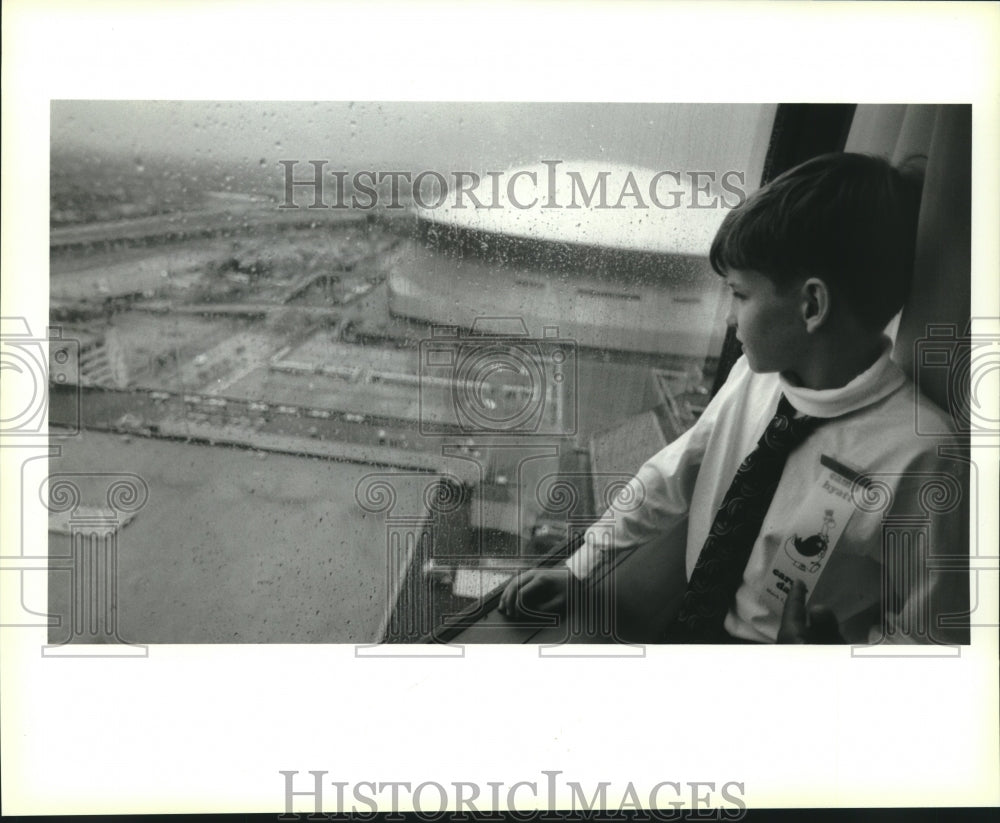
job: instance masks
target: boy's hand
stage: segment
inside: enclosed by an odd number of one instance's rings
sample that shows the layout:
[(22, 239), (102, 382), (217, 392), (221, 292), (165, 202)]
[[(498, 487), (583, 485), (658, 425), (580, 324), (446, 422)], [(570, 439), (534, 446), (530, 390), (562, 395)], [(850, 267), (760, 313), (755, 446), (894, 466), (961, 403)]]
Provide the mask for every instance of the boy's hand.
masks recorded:
[(550, 569), (533, 569), (518, 573), (509, 583), (501, 596), (498, 607), (499, 612), (507, 617), (523, 616), (530, 612), (543, 612), (560, 613), (565, 610), (572, 574), (567, 567)]
[(845, 642), (839, 631), (839, 627), (835, 616), (829, 608), (821, 606), (806, 607), (806, 586), (800, 580), (796, 580), (785, 604), (776, 643), (795, 644), (836, 644)]

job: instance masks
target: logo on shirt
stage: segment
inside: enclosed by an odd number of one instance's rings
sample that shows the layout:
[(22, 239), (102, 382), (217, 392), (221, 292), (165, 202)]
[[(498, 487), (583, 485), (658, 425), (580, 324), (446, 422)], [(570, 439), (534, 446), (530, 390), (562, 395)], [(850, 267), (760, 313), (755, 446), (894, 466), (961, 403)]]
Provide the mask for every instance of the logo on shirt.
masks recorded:
[(822, 524), (816, 534), (804, 537), (794, 534), (785, 541), (784, 549), (796, 569), (815, 574), (820, 568), (829, 548), (831, 531), (837, 526), (833, 509), (825, 509)]
[(859, 473), (824, 454), (820, 459), (824, 470), (815, 484), (810, 486), (792, 514), (785, 521), (788, 530), (774, 555), (765, 584), (766, 597), (761, 598), (777, 613), (784, 603), (795, 580), (800, 579), (811, 593), (837, 545), (846, 526), (856, 509), (851, 492)]

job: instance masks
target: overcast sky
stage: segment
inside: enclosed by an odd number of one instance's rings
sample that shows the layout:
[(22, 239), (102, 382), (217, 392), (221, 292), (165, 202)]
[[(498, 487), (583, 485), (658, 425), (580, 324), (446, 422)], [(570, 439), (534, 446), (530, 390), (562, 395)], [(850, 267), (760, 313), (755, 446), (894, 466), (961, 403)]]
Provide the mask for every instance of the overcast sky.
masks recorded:
[(750, 149), (759, 110), (757, 106), (563, 103), (362, 103), (154, 101), (53, 101), (51, 108), (51, 140), (53, 148), (90, 147), (127, 155), (167, 154), (271, 163), (279, 159), (326, 159), (335, 165), (354, 167), (366, 162), (397, 162), (401, 165), (476, 169), (549, 158), (569, 160), (599, 160), (665, 169), (729, 165)]

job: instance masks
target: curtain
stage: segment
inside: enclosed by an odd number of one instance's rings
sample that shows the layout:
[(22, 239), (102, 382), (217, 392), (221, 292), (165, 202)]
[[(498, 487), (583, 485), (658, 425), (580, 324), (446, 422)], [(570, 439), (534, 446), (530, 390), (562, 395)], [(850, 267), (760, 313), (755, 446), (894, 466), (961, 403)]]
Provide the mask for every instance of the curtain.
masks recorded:
[(960, 430), (968, 430), (968, 371), (969, 347), (967, 336), (971, 310), (971, 140), (972, 110), (970, 105), (858, 105), (845, 150), (884, 155), (897, 165), (916, 154), (927, 157), (919, 223), (913, 286), (909, 299), (889, 330), (895, 336), (894, 358), (915, 380), (923, 393), (954, 416)]

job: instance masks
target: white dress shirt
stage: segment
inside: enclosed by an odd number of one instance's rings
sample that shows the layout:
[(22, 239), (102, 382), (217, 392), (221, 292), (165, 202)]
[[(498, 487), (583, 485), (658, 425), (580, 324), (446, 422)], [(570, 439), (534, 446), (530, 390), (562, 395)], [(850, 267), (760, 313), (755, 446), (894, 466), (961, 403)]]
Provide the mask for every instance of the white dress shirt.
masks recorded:
[[(964, 630), (938, 626), (938, 618), (966, 610), (968, 574), (943, 568), (968, 555), (967, 464), (939, 454), (938, 447), (957, 444), (946, 415), (923, 397), (890, 357), (891, 343), (887, 338), (881, 358), (842, 388), (815, 391), (793, 386), (776, 374), (753, 374), (743, 357), (735, 364), (727, 381), (692, 428), (645, 462), (623, 496), (640, 495), (641, 506), (612, 506), (590, 530), (582, 547), (566, 562), (577, 578), (585, 578), (599, 562), (601, 553), (640, 545), (687, 518), (686, 540), (676, 550), (686, 550), (686, 571), (689, 579), (719, 506), (741, 462), (755, 447), (773, 415), (782, 391), (799, 413), (825, 419), (789, 457), (723, 627), (733, 636), (761, 642), (775, 641), (787, 591), (795, 577), (807, 584), (809, 603), (832, 608), (846, 640), (858, 643), (899, 642), (964, 642)], [(594, 529), (607, 532), (611, 523), (612, 546), (601, 548)], [(933, 436), (917, 435), (915, 423), (919, 412), (922, 432), (933, 431)]]

